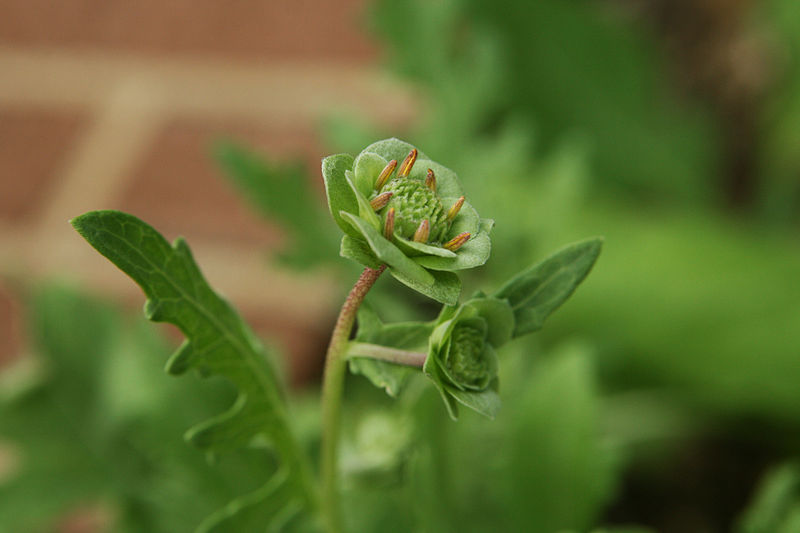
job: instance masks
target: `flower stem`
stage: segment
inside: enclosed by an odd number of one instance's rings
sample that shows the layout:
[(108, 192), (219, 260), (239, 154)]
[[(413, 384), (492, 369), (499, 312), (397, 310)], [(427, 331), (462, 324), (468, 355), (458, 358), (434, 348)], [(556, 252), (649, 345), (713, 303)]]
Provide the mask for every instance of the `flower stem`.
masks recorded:
[(347, 351), (347, 357), (366, 357), (402, 365), (418, 367), (423, 367), (428, 354), (422, 352), (416, 352), (393, 348), (374, 344), (355, 342), (350, 342)]
[(367, 293), (387, 266), (384, 265), (377, 269), (365, 268), (344, 302), (332, 333), (326, 357), (323, 379), (322, 398), (321, 489), (321, 500), (323, 516), (329, 533), (339, 533), (343, 532), (341, 508), (339, 498), (338, 467), (339, 437), (341, 421), (341, 412), (346, 364), (345, 353), (358, 310)]

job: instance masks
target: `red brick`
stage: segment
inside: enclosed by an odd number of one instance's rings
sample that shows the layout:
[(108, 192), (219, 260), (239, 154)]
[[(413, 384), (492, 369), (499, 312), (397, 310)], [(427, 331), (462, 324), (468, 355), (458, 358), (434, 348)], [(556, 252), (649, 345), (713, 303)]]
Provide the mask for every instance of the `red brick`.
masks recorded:
[(306, 385), (320, 379), (326, 349), (332, 327), (335, 320), (335, 306), (331, 310), (331, 321), (314, 325), (299, 323), (281, 316), (261, 313), (256, 310), (243, 310), (243, 317), (258, 335), (266, 341), (267, 345), (271, 344), (280, 350), (281, 361), (291, 385), (297, 387)]
[(0, 176), (0, 221), (13, 222), (28, 221), (31, 215), (36, 213), (41, 201), (69, 152), (74, 146), (74, 138), (85, 122), (83, 117), (73, 112), (51, 112), (32, 110), (0, 109), (0, 168), (2, 172)]
[(286, 58), (295, 59), (341, 59), (364, 61), (372, 58), (374, 46), (360, 29), (362, 25), (364, 0), (287, 0), (279, 1), (249, 0), (233, 0), (222, 2), (215, 0), (72, 0), (68, 2), (54, 2), (50, 0), (0, 0), (0, 42), (20, 46), (95, 47), (104, 49), (164, 54), (197, 54), (256, 59)]
[(22, 307), (16, 296), (6, 287), (0, 281), (0, 368), (20, 355), (22, 348), (23, 329), (22, 322)]
[[(314, 161), (314, 167), (318, 166), (320, 151), (311, 128), (299, 126), (271, 130), (261, 126), (231, 123), (178, 120), (167, 125), (153, 140), (152, 149), (136, 168), (118, 208), (136, 215), (152, 224), (169, 236), (183, 235), (189, 239), (214, 239), (266, 246), (279, 246), (282, 239), (280, 228), (267, 222), (251, 208), (224, 176), (223, 172), (210, 156), (210, 149), (214, 141), (222, 138), (235, 140), (279, 160), (295, 160)], [(322, 207), (324, 201), (321, 189), (319, 201)]]

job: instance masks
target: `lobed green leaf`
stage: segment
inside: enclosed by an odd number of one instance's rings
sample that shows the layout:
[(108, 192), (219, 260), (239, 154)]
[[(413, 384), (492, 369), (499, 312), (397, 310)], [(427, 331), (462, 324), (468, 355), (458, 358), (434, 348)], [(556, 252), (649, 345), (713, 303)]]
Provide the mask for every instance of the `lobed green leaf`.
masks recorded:
[(219, 375), (231, 381), (238, 388), (238, 397), (228, 411), (191, 429), (186, 438), (209, 453), (223, 452), (265, 439), (271, 442), (286, 474), (283, 480), (272, 479), (259, 490), (231, 503), (227, 511), (221, 511), (204, 522), (199, 531), (210, 531), (225, 525), (234, 513), (229, 510), (271, 503), (266, 501), (275, 490), (286, 493), (285, 504), (271, 514), (270, 520), (281, 517), (285, 509), (310, 509), (314, 499), (308, 467), (289, 427), (280, 381), (268, 354), (231, 306), (211, 289), (197, 266), (185, 241), (179, 237), (172, 246), (154, 229), (134, 216), (116, 211), (93, 211), (71, 220), (76, 230), (95, 248), (138, 283), (147, 297), (145, 313), (149, 320), (168, 322), (177, 326), (188, 338), (169, 360), (167, 368), (168, 373), (179, 374), (195, 368), (202, 376)]

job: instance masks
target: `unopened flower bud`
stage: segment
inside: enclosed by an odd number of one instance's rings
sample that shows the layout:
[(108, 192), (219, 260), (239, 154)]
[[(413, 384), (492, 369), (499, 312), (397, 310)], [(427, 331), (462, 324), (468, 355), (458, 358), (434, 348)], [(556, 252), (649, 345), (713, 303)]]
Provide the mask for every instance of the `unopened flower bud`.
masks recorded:
[(427, 175), (425, 180), (425, 184), (431, 191), (436, 192), (436, 181), (435, 177), (434, 172), (432, 169), (428, 169)]
[(427, 243), (429, 237), (430, 231), (430, 222), (426, 219), (421, 222), (414, 235), (413, 238), (414, 242)]
[(453, 330), (449, 349), (444, 355), (442, 362), (451, 378), (459, 385), (467, 389), (480, 390), (484, 389), (493, 377), (490, 363), (484, 355), (485, 349), (485, 332), (469, 325), (457, 324)]
[(384, 235), (387, 239), (391, 239), (394, 233), (395, 219), (395, 208), (390, 208), (387, 213), (385, 218), (384, 229)]
[(418, 152), (415, 147), (406, 157), (402, 163), (398, 172), (398, 177), (403, 178), (407, 177), (410, 173), (417, 158)]
[(471, 236), (470, 232), (463, 232), (441, 246), (447, 249), (454, 252), (460, 248), (468, 241)]
[(461, 196), (448, 211), (447, 216), (447, 221), (451, 221), (455, 218), (462, 207), (465, 201), (465, 197)]
[(387, 181), (397, 166), (397, 160), (391, 160), (384, 168), (381, 172), (376, 180), (375, 185), (375, 190), (380, 191)]
[(390, 192), (385, 192), (380, 194), (370, 201), (370, 204), (374, 211), (378, 211), (384, 208), (389, 202), (394, 193)]

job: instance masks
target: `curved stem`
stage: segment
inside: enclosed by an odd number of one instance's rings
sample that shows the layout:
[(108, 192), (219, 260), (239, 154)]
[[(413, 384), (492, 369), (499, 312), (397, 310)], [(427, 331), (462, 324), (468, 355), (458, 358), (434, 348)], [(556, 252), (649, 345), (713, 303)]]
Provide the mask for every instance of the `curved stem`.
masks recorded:
[(422, 352), (416, 352), (393, 348), (381, 345), (366, 343), (354, 342), (350, 342), (347, 349), (347, 358), (354, 357), (365, 357), (408, 366), (423, 367), (428, 354)]
[(338, 466), (338, 450), (341, 416), (341, 410), (346, 364), (345, 352), (358, 310), (367, 293), (386, 267), (385, 264), (377, 269), (366, 268), (350, 292), (343, 305), (332, 333), (326, 357), (323, 379), (322, 399), (321, 488), (322, 512), (329, 533), (342, 533), (342, 517), (339, 499)]

